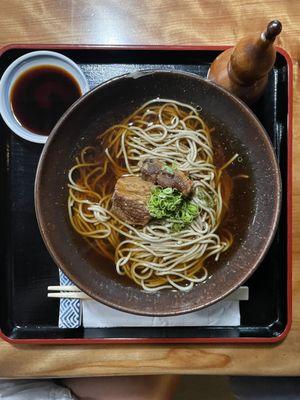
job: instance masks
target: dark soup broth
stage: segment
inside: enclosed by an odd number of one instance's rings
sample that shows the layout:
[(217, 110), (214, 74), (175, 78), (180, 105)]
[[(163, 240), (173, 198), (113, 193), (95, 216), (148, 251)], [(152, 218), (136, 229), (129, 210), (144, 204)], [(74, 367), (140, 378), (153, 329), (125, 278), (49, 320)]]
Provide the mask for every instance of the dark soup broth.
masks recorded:
[(58, 120), (71, 104), (75, 102), (81, 95), (81, 91), (79, 86), (75, 79), (66, 71), (62, 68), (50, 65), (43, 65), (29, 69), (19, 76), (12, 88), (10, 98), (11, 108), (20, 125), (36, 134), (45, 135), (49, 135), (52, 129)]

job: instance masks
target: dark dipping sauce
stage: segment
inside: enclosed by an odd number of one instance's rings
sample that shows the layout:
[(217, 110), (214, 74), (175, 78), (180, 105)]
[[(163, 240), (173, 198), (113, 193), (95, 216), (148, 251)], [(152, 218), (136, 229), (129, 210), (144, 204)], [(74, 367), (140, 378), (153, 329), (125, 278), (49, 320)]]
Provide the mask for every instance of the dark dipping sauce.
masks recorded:
[(75, 102), (81, 95), (81, 90), (78, 84), (71, 74), (59, 67), (48, 65), (42, 65), (30, 69), (21, 74), (13, 85), (10, 97), (11, 108), (20, 125), (34, 133), (42, 135), (49, 135), (52, 129), (58, 120), (71, 104)]

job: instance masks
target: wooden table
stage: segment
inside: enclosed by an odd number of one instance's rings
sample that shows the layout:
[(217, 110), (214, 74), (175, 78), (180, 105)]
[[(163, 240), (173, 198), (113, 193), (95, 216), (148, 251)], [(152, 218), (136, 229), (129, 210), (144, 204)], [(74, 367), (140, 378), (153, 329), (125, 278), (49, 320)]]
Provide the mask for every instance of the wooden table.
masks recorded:
[(300, 375), (300, 248), (300, 148), (299, 136), (300, 132), (299, 62), (300, 54), (300, 0), (266, 0), (262, 2), (251, 0), (244, 1), (240, 0), (214, 1), (208, 0), (79, 0), (32, 0), (28, 1), (14, 0), (1, 0), (1, 18), (0, 43), (77, 43), (100, 44), (177, 44), (210, 45), (233, 44), (242, 36), (250, 32), (260, 32), (271, 19), (278, 18), (283, 22), (283, 30), (278, 43), (290, 53), (294, 64), (294, 189), (293, 197), (294, 219), (293, 279), (293, 323), (291, 332), (283, 343), (275, 345), (188, 345), (151, 345), (32, 346), (26, 345), (15, 346), (0, 341), (0, 377), (91, 376), (114, 374), (163, 374), (167, 373), (200, 374), (279, 375)]

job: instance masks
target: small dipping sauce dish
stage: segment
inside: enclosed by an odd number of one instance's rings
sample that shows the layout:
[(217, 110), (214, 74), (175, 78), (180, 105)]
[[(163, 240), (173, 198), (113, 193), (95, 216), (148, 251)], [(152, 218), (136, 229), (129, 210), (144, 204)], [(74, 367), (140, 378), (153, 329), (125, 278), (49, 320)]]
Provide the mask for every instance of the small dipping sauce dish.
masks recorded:
[(71, 60), (62, 54), (50, 51), (35, 51), (26, 54), (17, 59), (7, 68), (2, 77), (0, 83), (0, 110), (2, 117), (11, 130), (16, 134), (24, 139), (37, 143), (45, 143), (53, 127), (66, 110), (80, 97), (84, 94), (89, 91), (89, 85), (85, 76), (78, 66)]

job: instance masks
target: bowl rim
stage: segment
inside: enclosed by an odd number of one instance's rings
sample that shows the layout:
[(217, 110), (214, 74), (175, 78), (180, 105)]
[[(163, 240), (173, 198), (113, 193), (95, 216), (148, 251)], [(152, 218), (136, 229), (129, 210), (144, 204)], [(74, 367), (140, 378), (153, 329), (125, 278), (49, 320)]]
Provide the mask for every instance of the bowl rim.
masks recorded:
[[(11, 108), (9, 98), (10, 91), (17, 78), (32, 68), (31, 62), (35, 63), (34, 67), (45, 65), (47, 65), (47, 61), (43, 61), (43, 58), (47, 57), (54, 62), (50, 65), (55, 65), (60, 68), (65, 70), (72, 76), (79, 86), (81, 91), (81, 95), (87, 93), (90, 89), (87, 79), (79, 67), (74, 61), (62, 54), (54, 51), (38, 50), (40, 51), (31, 51), (17, 58), (7, 67), (2, 76), (0, 82), (0, 112), (3, 119), (12, 132), (24, 139), (31, 142), (43, 144), (47, 141), (49, 136), (35, 133), (31, 131), (19, 124)], [(65, 68), (67, 64), (71, 68), (69, 69)], [(25, 68), (20, 70), (21, 67)]]
[[(282, 192), (281, 175), (276, 156), (270, 139), (265, 129), (257, 117), (243, 101), (223, 88), (207, 79), (193, 73), (182, 71), (169, 71), (157, 69), (147, 69), (124, 74), (112, 78), (100, 84), (73, 103), (70, 107), (59, 120), (50, 133), (49, 138), (42, 151), (37, 168), (34, 189), (34, 198), (36, 215), (39, 228), (45, 245), (56, 264), (82, 291), (86, 293), (95, 300), (109, 307), (128, 313), (145, 316), (173, 316), (180, 315), (200, 310), (216, 303), (225, 298), (243, 284), (252, 275), (264, 258), (274, 238), (279, 220), (281, 209)], [(226, 291), (219, 295), (212, 300), (197, 306), (190, 307), (188, 310), (182, 310), (171, 312), (142, 312), (138, 310), (130, 308), (130, 304), (126, 305), (117, 305), (102, 297), (93, 293), (87, 288), (82, 285), (73, 274), (68, 271), (65, 261), (60, 258), (55, 249), (51, 244), (45, 232), (44, 227), (46, 223), (43, 219), (39, 189), (42, 179), (43, 165), (52, 141), (57, 135), (58, 130), (71, 113), (75, 112), (78, 107), (97, 91), (110, 84), (116, 81), (126, 79), (138, 79), (147, 75), (156, 75), (154, 74), (179, 75), (187, 77), (195, 78), (203, 83), (214, 87), (216, 91), (220, 93), (238, 105), (256, 125), (267, 147), (267, 151), (274, 170), (274, 174), (276, 187), (274, 199), (275, 205), (272, 215), (272, 219), (269, 230), (269, 235), (264, 240), (264, 244), (251, 267), (246, 274)]]

